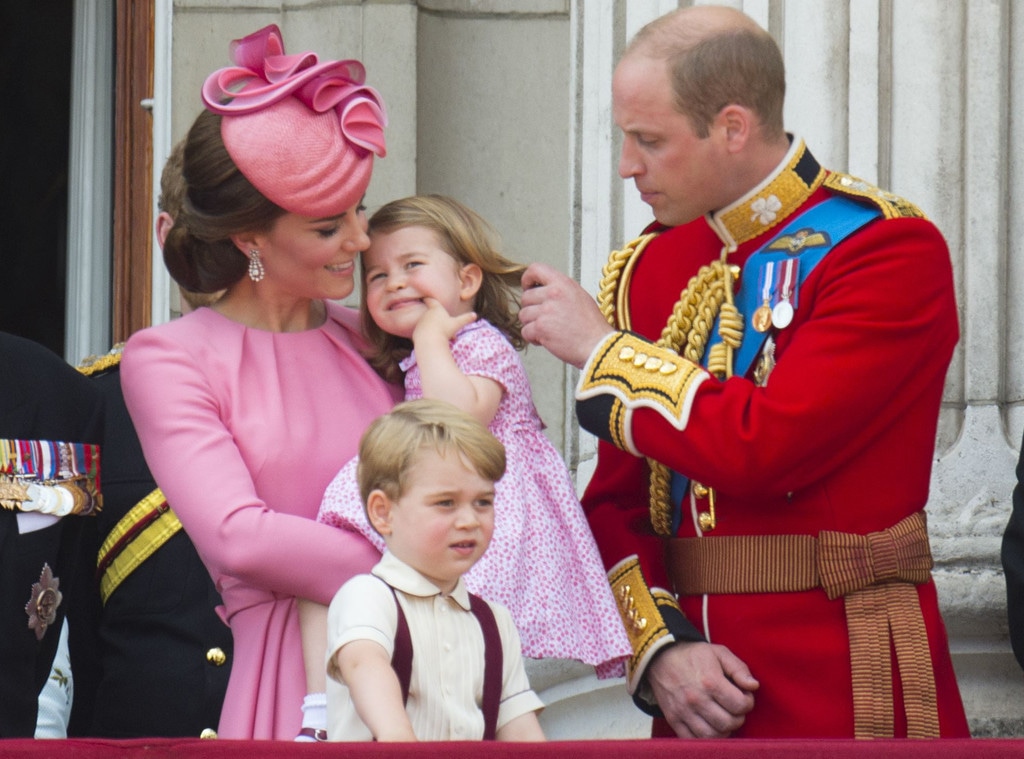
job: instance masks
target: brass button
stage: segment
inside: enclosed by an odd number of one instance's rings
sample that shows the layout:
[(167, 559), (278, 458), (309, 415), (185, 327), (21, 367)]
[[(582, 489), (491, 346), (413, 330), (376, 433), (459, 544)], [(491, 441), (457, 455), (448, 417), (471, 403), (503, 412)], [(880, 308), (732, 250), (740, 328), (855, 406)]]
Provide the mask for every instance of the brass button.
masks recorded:
[(210, 663), (218, 667), (224, 665), (227, 659), (226, 655), (220, 647), (215, 647), (208, 650), (206, 654), (206, 660)]

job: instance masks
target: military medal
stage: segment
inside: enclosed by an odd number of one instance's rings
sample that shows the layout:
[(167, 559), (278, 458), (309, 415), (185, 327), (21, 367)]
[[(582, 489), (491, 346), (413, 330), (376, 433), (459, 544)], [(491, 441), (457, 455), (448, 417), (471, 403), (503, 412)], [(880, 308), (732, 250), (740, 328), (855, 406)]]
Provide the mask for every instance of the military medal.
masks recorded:
[(773, 287), (774, 271), (774, 262), (769, 261), (761, 268), (759, 284), (763, 302), (755, 311), (752, 317), (752, 324), (755, 330), (761, 333), (765, 332), (772, 326), (772, 309), (770, 304)]
[(768, 378), (775, 366), (775, 345), (772, 336), (767, 336), (761, 355), (754, 369), (753, 376), (755, 383), (758, 387), (762, 387), (767, 384)]
[(794, 316), (794, 306), (791, 300), (795, 295), (795, 283), (798, 270), (799, 259), (791, 258), (780, 262), (781, 266), (779, 277), (781, 281), (781, 298), (771, 311), (771, 323), (778, 329), (783, 329), (789, 326)]
[(771, 312), (771, 322), (777, 329), (784, 329), (791, 323), (794, 315), (794, 310), (788, 298), (784, 294), (781, 301), (775, 305)]
[(26, 486), (13, 477), (8, 477), (4, 476), (0, 478), (0, 507), (10, 510), (19, 509), (22, 503), (31, 499)]

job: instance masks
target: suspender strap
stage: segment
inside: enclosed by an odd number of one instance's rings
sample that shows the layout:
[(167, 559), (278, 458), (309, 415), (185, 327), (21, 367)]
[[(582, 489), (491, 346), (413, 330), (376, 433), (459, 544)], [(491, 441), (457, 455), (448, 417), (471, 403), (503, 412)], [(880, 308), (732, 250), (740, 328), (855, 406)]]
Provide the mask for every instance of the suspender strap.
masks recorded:
[(485, 723), (484, 740), (492, 740), (496, 739), (496, 730), (502, 687), (503, 651), (500, 636), (494, 615), (488, 603), (474, 594), (470, 594), (471, 610), (477, 618), (483, 632), (485, 647), (485, 665), (482, 706)]
[(800, 535), (701, 537), (669, 540), (667, 551), (668, 565), (676, 592), (682, 595), (793, 592), (822, 588), (830, 599), (844, 598), (846, 611), (852, 669), (855, 730), (856, 738), (893, 737), (893, 703), (890, 645), (894, 647), (903, 688), (909, 738), (930, 738), (939, 736), (936, 689), (925, 626), (915, 586), (929, 581), (932, 564), (924, 512), (917, 512), (890, 528), (866, 535), (824, 531), (817, 537)]
[[(484, 720), (484, 739), (494, 741), (501, 698), (503, 662), (503, 650), (496, 620), (488, 603), (478, 596), (469, 593), (471, 610), (480, 625), (483, 634), (485, 650), (485, 662), (482, 705)], [(397, 626), (391, 663), (400, 683), (404, 704), (408, 701), (411, 678), (413, 652), (410, 630), (395, 589), (390, 585), (397, 611)]]
[(390, 586), (394, 597), (397, 613), (397, 626), (391, 664), (398, 677), (402, 692), (403, 703), (407, 703), (408, 699), (411, 679), (413, 651), (410, 632), (406, 618), (398, 599), (396, 590)]

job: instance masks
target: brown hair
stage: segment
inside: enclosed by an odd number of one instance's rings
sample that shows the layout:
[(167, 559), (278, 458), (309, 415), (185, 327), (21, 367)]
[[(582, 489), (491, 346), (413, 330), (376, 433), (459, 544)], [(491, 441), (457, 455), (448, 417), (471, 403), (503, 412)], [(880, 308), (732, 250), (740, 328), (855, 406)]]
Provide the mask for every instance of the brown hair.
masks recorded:
[(267, 232), (285, 211), (259, 193), (238, 169), (228, 154), (221, 137), (221, 116), (203, 110), (194, 122), (185, 140), (181, 172), (186, 190), (173, 227), (169, 232), (163, 251), (165, 263), (172, 277), (186, 290), (203, 293), (215, 292), (235, 284), (246, 272), (249, 260), (230, 240), (232, 235), (248, 232)]
[[(518, 317), (519, 289), (524, 266), (506, 258), (499, 252), (496, 233), (482, 217), (458, 201), (444, 195), (419, 195), (393, 201), (380, 208), (369, 220), (369, 235), (384, 234), (412, 226), (428, 229), (435, 234), (441, 247), (460, 265), (475, 264), (483, 271), (482, 281), (474, 302), (474, 310), (479, 318), (486, 319), (505, 335), (518, 351), (525, 346)], [(366, 308), (365, 287), (365, 266), (363, 266), (364, 284), (362, 303), (362, 317), (363, 329), (374, 350), (368, 361), (388, 381), (399, 381), (401, 374), (398, 363), (412, 352), (411, 340), (387, 334), (374, 323)]]
[[(185, 141), (181, 140), (174, 145), (164, 165), (160, 178), (160, 191), (157, 201), (158, 210), (168, 214), (177, 224), (187, 190), (182, 171)], [(222, 291), (207, 293), (190, 292), (179, 286), (178, 290), (181, 296), (193, 310), (214, 303), (222, 295)]]
[(781, 51), (771, 35), (738, 10), (725, 15), (734, 22), (712, 26), (703, 22), (699, 8), (689, 8), (662, 16), (643, 27), (631, 41), (626, 53), (641, 52), (653, 57), (665, 59), (669, 68), (677, 109), (689, 118), (698, 137), (707, 137), (711, 123), (723, 108), (732, 104), (747, 107), (758, 116), (764, 139), (776, 139), (784, 136), (783, 111), (785, 92), (785, 71)]
[(357, 475), (360, 494), (365, 508), (370, 492), (380, 489), (390, 500), (397, 500), (405, 491), (408, 477), (416, 463), (416, 456), (424, 449), (433, 450), (442, 456), (454, 452), (471, 465), (483, 479), (498, 481), (505, 473), (506, 459), (504, 447), (478, 419), (446, 402), (428, 399), (419, 399), (398, 404), (388, 413), (376, 419), (365, 432), (360, 442)]
[(157, 201), (158, 210), (169, 214), (172, 218), (176, 219), (180, 212), (186, 191), (186, 187), (182, 172), (185, 140), (179, 140), (173, 147), (166, 161), (160, 177), (160, 191)]

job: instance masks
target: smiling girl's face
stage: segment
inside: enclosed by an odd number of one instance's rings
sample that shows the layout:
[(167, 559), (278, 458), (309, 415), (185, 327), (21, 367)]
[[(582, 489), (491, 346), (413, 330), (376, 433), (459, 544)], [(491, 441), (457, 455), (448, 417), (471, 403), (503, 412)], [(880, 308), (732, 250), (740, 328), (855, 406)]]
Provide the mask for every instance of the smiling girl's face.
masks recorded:
[(467, 267), (461, 265), (441, 246), (435, 233), (423, 227), (409, 226), (386, 232), (375, 233), (364, 255), (366, 308), (374, 321), (386, 333), (410, 339), (417, 323), (428, 309), (423, 299), (427, 297), (435, 299), (454, 317), (472, 311), (479, 282), (471, 284), (464, 274)]

